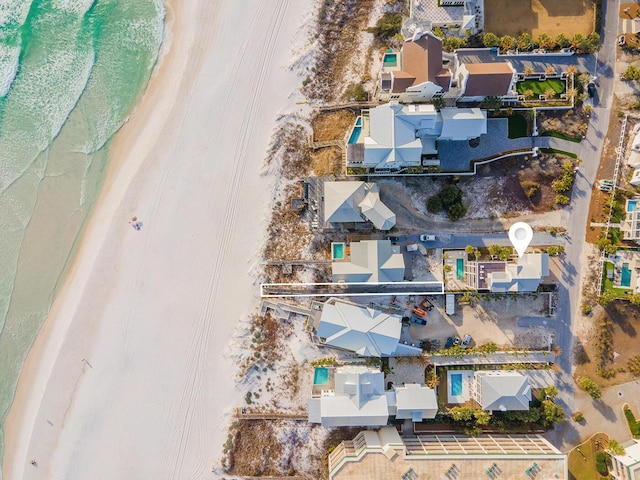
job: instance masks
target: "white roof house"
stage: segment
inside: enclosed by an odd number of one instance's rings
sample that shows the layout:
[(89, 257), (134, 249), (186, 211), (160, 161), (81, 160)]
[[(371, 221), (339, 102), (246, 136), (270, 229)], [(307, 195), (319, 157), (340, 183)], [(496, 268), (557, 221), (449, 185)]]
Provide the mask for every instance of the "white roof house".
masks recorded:
[(317, 326), (314, 327), (316, 335), (324, 345), (351, 351), (365, 357), (374, 357), (408, 355), (420, 355), (422, 351), (420, 348), (403, 345), (399, 353), (398, 348), (402, 327), (402, 318), (398, 316), (335, 298), (331, 298), (322, 305), (322, 311)]
[(324, 217), (326, 222), (332, 224), (370, 222), (379, 230), (389, 230), (396, 224), (396, 216), (380, 199), (378, 186), (374, 183), (367, 183), (360, 181), (327, 181), (323, 183), (324, 196)]
[(634, 197), (634, 198), (626, 200), (625, 209), (626, 214), (624, 219), (621, 223), (620, 229), (623, 234), (623, 239), (637, 242), (640, 241), (640, 197)]
[(474, 375), (473, 379), (470, 383), (470, 390), (472, 398), (480, 405), (483, 410), (494, 411), (529, 410), (529, 403), (532, 398), (531, 386), (529, 384), (528, 377), (518, 372), (510, 371), (476, 371)]
[(365, 240), (358, 242), (351, 242), (350, 247), (350, 254), (344, 260), (332, 262), (332, 279), (333, 283), (344, 282), (395, 282), (404, 280), (404, 258), (397, 246), (393, 246), (389, 240)]
[(463, 141), (479, 137), (487, 133), (487, 116), (486, 111), (483, 111), (478, 108), (443, 108), (440, 113), (442, 118), (442, 131), (438, 140), (446, 140)]
[(625, 453), (622, 455), (611, 456), (612, 462), (612, 467), (609, 472), (615, 480), (640, 480), (640, 443), (638, 440), (634, 440), (632, 445), (625, 448)]
[(533, 292), (537, 290), (540, 283), (543, 278), (549, 275), (549, 256), (545, 253), (528, 253), (519, 258), (518, 262), (514, 264), (506, 264), (504, 271), (492, 271), (487, 274), (486, 282), (490, 291), (495, 293), (516, 292)]
[[(369, 110), (369, 116), (362, 127), (353, 126), (355, 128), (363, 128), (363, 133), (354, 144), (348, 143), (347, 161), (348, 165), (383, 170), (394, 170), (422, 165), (422, 155), (437, 154), (436, 140), (466, 140), (477, 137), (487, 132), (487, 121), (486, 112), (476, 108), (459, 108), (443, 109), (438, 113), (431, 104), (384, 104)], [(361, 148), (354, 148), (359, 144)]]
[(435, 390), (424, 385), (412, 383), (401, 386), (394, 386), (395, 394), (395, 404), (392, 408), (391, 414), (395, 415), (396, 419), (409, 419), (415, 422), (420, 422), (425, 419), (434, 419), (438, 410), (438, 404)]
[(411, 384), (388, 391), (384, 391), (384, 374), (376, 368), (358, 365), (336, 367), (334, 374), (334, 388), (310, 399), (308, 406), (309, 422), (322, 424), (324, 426), (383, 426), (387, 424), (389, 415), (394, 415), (398, 418), (419, 421), (428, 418), (434, 418), (437, 412), (437, 400), (435, 390), (416, 384)]
[(334, 375), (335, 386), (333, 391), (318, 397), (309, 399), (309, 422), (322, 424), (324, 426), (383, 426), (387, 424), (389, 414), (387, 397), (384, 391), (384, 374), (374, 367), (354, 366), (337, 367)]

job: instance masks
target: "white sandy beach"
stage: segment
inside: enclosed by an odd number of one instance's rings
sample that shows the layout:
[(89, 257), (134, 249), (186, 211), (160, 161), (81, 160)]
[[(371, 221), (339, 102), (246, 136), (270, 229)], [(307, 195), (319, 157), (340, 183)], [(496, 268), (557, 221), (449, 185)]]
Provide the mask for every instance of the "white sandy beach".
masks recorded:
[[(3, 462), (3, 479), (195, 479), (216, 477), (212, 472), (226, 437), (228, 412), (244, 401), (233, 380), (234, 366), (229, 355), (229, 343), (238, 321), (255, 308), (258, 299), (257, 270), (263, 235), (273, 196), (273, 177), (260, 173), (276, 114), (296, 108), (290, 94), (301, 82), (287, 67), (300, 23), (312, 13), (313, 3), (290, 0), (181, 0), (167, 6), (168, 43), (148, 89), (134, 116), (116, 136), (108, 178), (66, 281), (28, 357), (6, 426), (6, 450)], [(135, 214), (144, 225), (138, 232), (128, 222)]]

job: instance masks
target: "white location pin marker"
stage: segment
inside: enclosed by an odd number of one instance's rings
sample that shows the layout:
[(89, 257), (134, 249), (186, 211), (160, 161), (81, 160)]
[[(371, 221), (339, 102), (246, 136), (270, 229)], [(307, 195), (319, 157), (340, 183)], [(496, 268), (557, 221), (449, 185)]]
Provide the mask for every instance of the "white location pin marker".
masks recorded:
[(521, 222), (517, 222), (512, 225), (509, 230), (509, 238), (519, 257), (522, 257), (533, 238), (533, 232), (531, 227), (527, 223)]

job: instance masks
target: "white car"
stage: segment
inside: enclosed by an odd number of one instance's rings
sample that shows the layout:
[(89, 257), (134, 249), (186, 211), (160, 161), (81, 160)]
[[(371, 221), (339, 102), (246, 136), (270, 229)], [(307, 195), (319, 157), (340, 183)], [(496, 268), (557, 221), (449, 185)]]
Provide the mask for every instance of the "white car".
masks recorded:
[(436, 236), (434, 235), (424, 234), (419, 237), (421, 242), (425, 242), (434, 241), (436, 240)]

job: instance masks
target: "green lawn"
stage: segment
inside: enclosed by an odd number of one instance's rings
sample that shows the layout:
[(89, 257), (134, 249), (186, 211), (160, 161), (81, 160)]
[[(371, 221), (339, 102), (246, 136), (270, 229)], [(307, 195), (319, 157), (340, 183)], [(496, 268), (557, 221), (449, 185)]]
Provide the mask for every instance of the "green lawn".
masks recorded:
[(625, 408), (624, 413), (628, 423), (631, 432), (634, 438), (640, 438), (640, 423), (635, 418), (633, 412), (629, 408)]
[(548, 136), (562, 139), (577, 143), (581, 142), (582, 138), (578, 137), (574, 137), (563, 133), (562, 132), (552, 131), (546, 131), (542, 133), (541, 132), (540, 136)]
[(536, 100), (538, 95), (543, 94), (549, 89), (553, 89), (558, 97), (560, 94), (565, 92), (565, 81), (555, 78), (553, 79), (548, 79), (544, 81), (534, 80), (525, 80), (517, 83), (517, 91), (521, 96), (527, 90), (533, 90)]
[(615, 292), (620, 298), (627, 296), (626, 292), (629, 291), (629, 288), (624, 288), (614, 287), (613, 279), (607, 278), (607, 271), (614, 270), (615, 267), (613, 263), (609, 262), (604, 262), (604, 271), (603, 276), (604, 290), (611, 290)]
[(568, 462), (569, 478), (576, 480), (598, 480), (603, 477), (596, 471), (595, 457), (597, 446), (596, 442), (599, 442), (600, 450), (607, 445), (608, 437), (603, 434), (598, 434), (592, 439), (588, 440), (574, 449), (569, 453)]
[(524, 116), (518, 114), (514, 114), (508, 117), (508, 138), (512, 139), (516, 138), (527, 137), (527, 122)]

